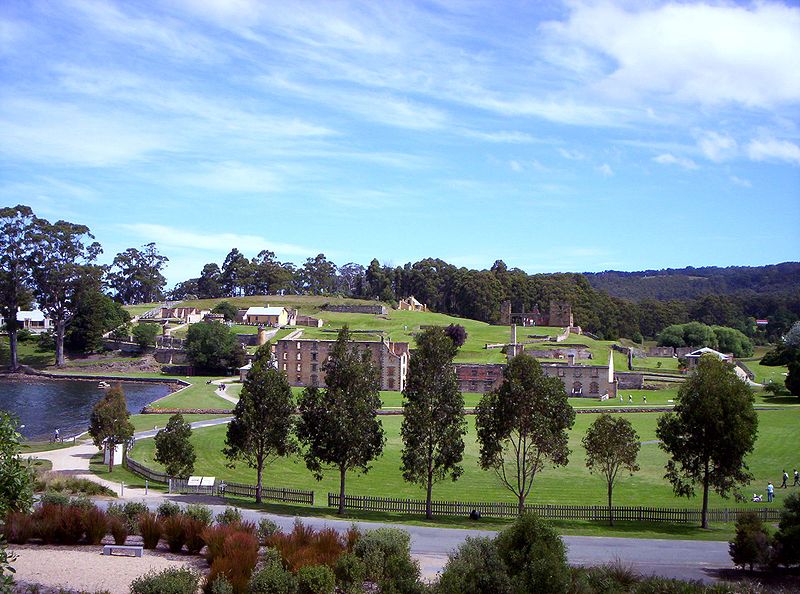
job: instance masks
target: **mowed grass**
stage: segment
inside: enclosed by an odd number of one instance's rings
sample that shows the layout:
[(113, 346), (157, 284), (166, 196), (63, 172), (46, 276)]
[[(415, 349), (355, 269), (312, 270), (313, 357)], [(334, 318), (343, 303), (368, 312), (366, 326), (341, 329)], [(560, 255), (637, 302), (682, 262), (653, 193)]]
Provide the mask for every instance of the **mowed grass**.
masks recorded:
[[(670, 486), (663, 478), (667, 456), (655, 442), (655, 431), (659, 413), (632, 413), (628, 416), (643, 442), (639, 458), (641, 471), (632, 476), (622, 475), (614, 492), (615, 504), (672, 507), (699, 507), (700, 499), (675, 498)], [(572, 452), (567, 467), (546, 469), (537, 477), (529, 501), (539, 503), (589, 505), (603, 505), (607, 496), (604, 478), (589, 473), (585, 466), (585, 453), (579, 443), (596, 414), (578, 414), (568, 441)], [(791, 472), (796, 461), (796, 439), (800, 410), (759, 411), (759, 435), (755, 451), (748, 460), (755, 481), (743, 490), (746, 495), (764, 492), (768, 479), (779, 485), (783, 467)], [(392, 497), (424, 498), (424, 490), (403, 481), (400, 469), (402, 444), (400, 436), (401, 416), (382, 416), (381, 421), (386, 432), (387, 441), (383, 456), (375, 461), (368, 475), (348, 473), (347, 490), (349, 494)], [(478, 465), (478, 450), (473, 416), (469, 416), (464, 461), (464, 473), (459, 481), (438, 483), (434, 488), (434, 499), (469, 501), (515, 501), (511, 493), (502, 487), (494, 472), (481, 470)], [(225, 425), (195, 430), (192, 438), (197, 454), (196, 474), (216, 476), (227, 480), (255, 484), (255, 472), (242, 463), (231, 470), (221, 453), (226, 431)], [(327, 493), (338, 491), (338, 475), (336, 471), (328, 471), (323, 480), (317, 483), (300, 458), (277, 461), (266, 470), (264, 480), (267, 485), (315, 490), (317, 502), (326, 502)], [(134, 459), (155, 468), (160, 466), (153, 461), (153, 440), (139, 440), (133, 454)], [(735, 502), (711, 494), (710, 506), (733, 506)], [(785, 495), (794, 490), (776, 490), (777, 506)]]
[[(55, 364), (55, 354), (54, 350), (40, 348), (38, 338), (36, 337), (23, 342), (18, 340), (17, 347), (18, 363), (34, 367), (43, 367)], [(0, 366), (5, 366), (10, 364), (10, 349), (8, 336), (0, 336)]]
[(122, 307), (133, 317), (139, 316), (151, 310), (158, 306), (163, 304), (159, 302), (155, 302), (153, 303), (147, 303), (131, 305), (126, 305)]
[(209, 377), (196, 376), (192, 377), (179, 378), (192, 384), (192, 385), (153, 402), (150, 407), (155, 409), (164, 408), (207, 409), (219, 409), (230, 410), (234, 406), (231, 402), (216, 395), (217, 385), (206, 383), (212, 379), (221, 379)]
[[(134, 427), (135, 432), (148, 431), (155, 428), (163, 430), (172, 414), (139, 414), (137, 415), (132, 415), (129, 419)], [(189, 423), (213, 419), (222, 418), (228, 415), (187, 414), (182, 415), (185, 422)]]

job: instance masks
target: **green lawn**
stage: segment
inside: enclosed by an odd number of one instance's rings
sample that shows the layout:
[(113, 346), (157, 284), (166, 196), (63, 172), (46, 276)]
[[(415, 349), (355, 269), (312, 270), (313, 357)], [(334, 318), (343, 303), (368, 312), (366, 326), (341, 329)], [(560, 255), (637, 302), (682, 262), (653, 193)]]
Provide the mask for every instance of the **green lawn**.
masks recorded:
[(164, 408), (223, 409), (230, 410), (234, 406), (231, 402), (220, 397), (214, 393), (218, 386), (206, 383), (211, 379), (220, 379), (197, 376), (192, 378), (187, 377), (182, 379), (193, 384), (154, 402), (150, 406), (155, 409)]
[(760, 360), (758, 361), (745, 361), (744, 363), (753, 373), (755, 377), (755, 382), (765, 384), (771, 381), (778, 383), (782, 385), (784, 384), (788, 371), (788, 367), (784, 366), (769, 366), (761, 365)]
[[(54, 350), (42, 349), (39, 346), (38, 338), (34, 338), (24, 342), (18, 341), (18, 348), (17, 350), (19, 363), (35, 367), (42, 367), (56, 363)], [(0, 336), (0, 366), (5, 366), (10, 364), (10, 353), (9, 340), (7, 336)]]
[(159, 302), (155, 302), (153, 303), (140, 304), (132, 305), (127, 305), (123, 306), (123, 310), (124, 309), (133, 317), (141, 315), (154, 308), (157, 306), (163, 305)]
[[(134, 427), (135, 432), (152, 430), (155, 426), (159, 429), (164, 428), (172, 415), (168, 414), (140, 414), (136, 415), (131, 415), (130, 420)], [(185, 422), (189, 423), (225, 417), (227, 415), (182, 414)]]
[[(675, 498), (669, 485), (663, 478), (667, 458), (654, 441), (658, 413), (640, 413), (629, 416), (643, 442), (639, 460), (641, 471), (634, 475), (621, 477), (615, 491), (614, 503), (621, 505), (642, 505), (678, 507), (699, 507), (700, 499)], [(588, 505), (605, 503), (605, 483), (601, 477), (589, 474), (584, 465), (584, 453), (579, 443), (596, 414), (579, 414), (570, 436), (571, 457), (569, 465), (560, 469), (547, 468), (538, 477), (529, 501), (539, 503)], [(756, 450), (748, 462), (756, 480), (744, 493), (763, 492), (768, 480), (777, 481), (784, 466), (791, 472), (795, 457), (796, 426), (800, 420), (800, 410), (759, 411), (760, 428)], [(398, 416), (380, 417), (388, 437), (384, 455), (374, 463), (372, 471), (366, 475), (351, 473), (348, 477), (347, 491), (351, 494), (419, 498), (423, 497), (422, 489), (404, 482), (399, 470), (401, 446), (399, 431), (402, 419)], [(468, 417), (469, 430), (466, 439), (463, 477), (457, 482), (443, 482), (434, 486), (435, 499), (470, 501), (513, 501), (513, 496), (501, 486), (493, 472), (480, 470), (477, 463), (478, 450), (473, 417)], [(198, 455), (196, 474), (211, 475), (239, 482), (255, 483), (255, 472), (244, 465), (229, 470), (221, 453), (226, 427), (221, 426), (196, 430), (192, 438)], [(327, 492), (338, 490), (337, 472), (328, 472), (321, 482), (316, 482), (300, 459), (276, 461), (265, 473), (265, 484), (315, 490), (318, 501), (325, 501)], [(159, 467), (153, 460), (153, 440), (140, 440), (134, 452), (135, 459), (152, 467)], [(711, 495), (711, 506), (733, 505), (732, 501)], [(777, 505), (790, 490), (776, 490)]]

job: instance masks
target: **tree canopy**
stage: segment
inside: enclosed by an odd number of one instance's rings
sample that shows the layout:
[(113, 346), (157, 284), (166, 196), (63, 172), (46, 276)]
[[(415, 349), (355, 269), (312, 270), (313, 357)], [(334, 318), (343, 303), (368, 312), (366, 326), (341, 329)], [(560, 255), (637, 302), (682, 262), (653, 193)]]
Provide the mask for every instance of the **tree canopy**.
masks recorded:
[(0, 411), (0, 517), (5, 518), (7, 513), (13, 511), (28, 511), (33, 503), (33, 474), (28, 463), (21, 458), (21, 436), (17, 430), (18, 426), (18, 419), (8, 412)]
[(118, 384), (108, 389), (95, 405), (90, 416), (89, 433), (98, 448), (106, 448), (111, 454), (109, 458), (109, 472), (113, 471), (114, 458), (113, 453), (116, 445), (125, 444), (133, 437), (134, 428), (129, 419), (130, 415), (127, 409), (127, 404), (122, 387)]
[(669, 454), (665, 477), (672, 485), (676, 495), (690, 497), (695, 495), (695, 485), (700, 484), (703, 496), (702, 511), (702, 528), (708, 528), (707, 514), (709, 489), (713, 490), (724, 497), (738, 484), (745, 484), (752, 479), (744, 458), (753, 450), (757, 434), (758, 418), (753, 407), (754, 398), (751, 390), (735, 373), (732, 366), (711, 355), (703, 355), (696, 369), (679, 390), (674, 412), (667, 413), (659, 419), (656, 432), (661, 448)]
[(305, 389), (299, 400), (300, 418), (297, 429), (297, 435), (304, 448), (304, 457), (307, 467), (321, 481), (324, 466), (338, 468), (340, 476), (340, 497), (338, 513), (343, 515), (345, 507), (345, 478), (349, 469), (368, 473), (372, 461), (381, 455), (385, 441), (385, 433), (376, 413), (381, 406), (379, 377), (369, 352), (360, 350), (351, 343), (349, 329), (345, 326), (339, 333), (324, 365), (326, 389), (311, 387)]
[(194, 448), (190, 440), (192, 431), (189, 423), (185, 422), (181, 414), (175, 414), (169, 419), (165, 428), (157, 432), (154, 438), (155, 446), (155, 461), (163, 464), (166, 472), (170, 476), (184, 478), (188, 477), (193, 473), (196, 456)]
[(503, 382), (499, 388), (483, 396), (476, 410), (476, 425), (480, 450), (480, 466), (485, 469), (494, 469), (502, 484), (517, 496), (520, 515), (524, 511), (525, 500), (532, 488), (536, 474), (548, 465), (563, 466), (569, 462), (568, 431), (574, 423), (575, 410), (569, 405), (562, 381), (556, 377), (547, 377), (535, 359), (523, 353), (513, 358), (503, 371)]
[(242, 460), (257, 471), (256, 502), (260, 504), (262, 496), (262, 476), (265, 467), (278, 458), (292, 454), (298, 450), (294, 435), (294, 418), (295, 408), (293, 395), (284, 373), (273, 367), (268, 355), (256, 358), (246, 378), (238, 401), (233, 412), (233, 418), (228, 425), (224, 453), (232, 465), (238, 460)]
[(466, 423), (464, 416), (464, 402), (452, 364), (457, 348), (444, 329), (435, 327), (426, 330), (416, 337), (417, 347), (410, 362), (404, 395), (401, 434), (404, 445), (401, 456), (403, 477), (407, 481), (419, 484), (426, 488), (426, 518), (432, 518), (431, 504), (433, 484), (449, 478), (455, 482), (463, 472), (462, 464)]
[(233, 331), (223, 324), (216, 322), (203, 322), (190, 325), (187, 334), (185, 345), (188, 361), (199, 370), (205, 372), (225, 372), (233, 368), (241, 367), (244, 363), (245, 357), (244, 350)]
[(110, 287), (116, 291), (117, 298), (125, 304), (149, 303), (161, 300), (166, 280), (162, 271), (169, 259), (159, 253), (155, 243), (151, 242), (143, 246), (141, 250), (134, 248), (130, 248), (116, 255), (109, 270), (107, 281)]

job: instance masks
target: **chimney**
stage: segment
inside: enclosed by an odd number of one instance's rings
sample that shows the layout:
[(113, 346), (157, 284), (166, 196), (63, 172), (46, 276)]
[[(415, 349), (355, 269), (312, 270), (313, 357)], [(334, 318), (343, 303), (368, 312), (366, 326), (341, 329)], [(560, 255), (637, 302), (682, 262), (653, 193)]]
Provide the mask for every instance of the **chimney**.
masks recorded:
[(568, 362), (569, 366), (574, 366), (575, 364), (575, 357), (576, 357), (574, 352), (570, 352), (569, 354), (568, 352)]

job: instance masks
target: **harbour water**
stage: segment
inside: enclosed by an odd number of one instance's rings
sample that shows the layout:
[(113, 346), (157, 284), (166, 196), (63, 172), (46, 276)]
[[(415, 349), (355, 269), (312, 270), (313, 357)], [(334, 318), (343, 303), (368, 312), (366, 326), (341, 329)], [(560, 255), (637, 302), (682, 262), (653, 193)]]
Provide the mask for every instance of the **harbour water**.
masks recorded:
[[(10, 412), (19, 418), (22, 428), (20, 432), (26, 439), (48, 439), (57, 427), (62, 437), (71, 437), (86, 430), (93, 406), (104, 395), (104, 390), (98, 387), (100, 381), (48, 380), (30, 377), (20, 381), (0, 377), (0, 410)], [(150, 383), (121, 382), (127, 400), (128, 410), (132, 413), (137, 413), (146, 405), (168, 394), (170, 390), (166, 384)]]

